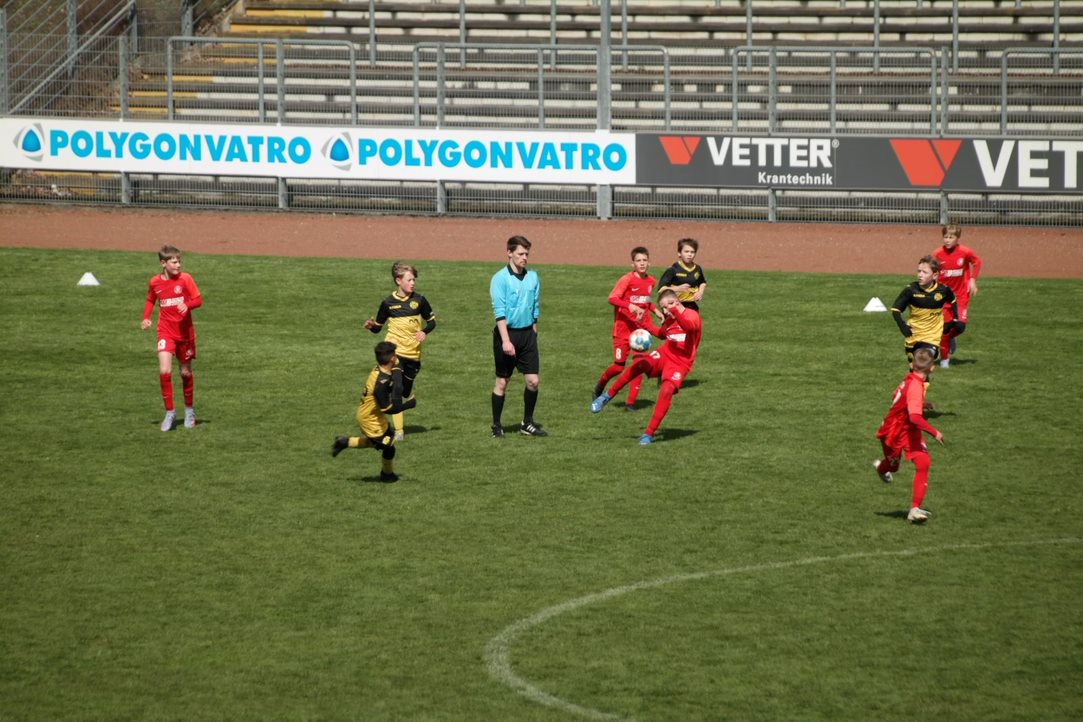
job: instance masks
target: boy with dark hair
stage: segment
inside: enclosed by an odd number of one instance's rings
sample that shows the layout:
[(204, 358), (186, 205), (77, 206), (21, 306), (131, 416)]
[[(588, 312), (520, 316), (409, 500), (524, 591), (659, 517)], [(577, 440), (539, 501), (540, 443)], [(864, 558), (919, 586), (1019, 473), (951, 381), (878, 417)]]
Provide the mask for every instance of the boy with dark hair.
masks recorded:
[[(645, 247), (637, 246), (631, 250), (632, 270), (621, 276), (608, 297), (608, 301), (614, 308), (614, 321), (612, 335), (613, 363), (604, 370), (594, 389), (592, 398), (596, 398), (603, 392), (608, 381), (622, 372), (632, 353), (629, 343), (629, 337), (634, 330), (644, 327), (643, 318), (648, 311), (658, 312), (652, 300), (652, 293), (656, 280), (647, 272), (650, 266), (649, 253)], [(633, 410), (642, 382), (642, 376), (638, 376), (630, 383), (625, 409)]]
[(678, 260), (665, 271), (659, 281), (659, 290), (671, 289), (675, 291), (679, 300), (684, 307), (699, 312), (698, 302), (702, 299), (707, 286), (703, 270), (695, 261), (699, 246), (698, 240), (691, 238), (684, 238), (677, 241)]
[(394, 471), (393, 463), (396, 453), (393, 434), (385, 416), (416, 407), (416, 397), (403, 398), (403, 377), (401, 368), (397, 366), (396, 347), (392, 342), (382, 341), (376, 344), (374, 349), (376, 364), (368, 376), (356, 414), (356, 420), (363, 436), (335, 436), (331, 451), (333, 458), (346, 448), (374, 448), (382, 453), (380, 480), (386, 482), (395, 482), (400, 479)]
[(645, 316), (645, 327), (655, 336), (666, 340), (659, 349), (638, 357), (633, 362), (618, 378), (606, 393), (599, 395), (591, 404), (591, 413), (599, 413), (619, 390), (634, 378), (644, 375), (660, 379), (660, 390), (651, 419), (639, 440), (640, 445), (653, 444), (653, 437), (670, 407), (672, 398), (678, 391), (692, 369), (700, 341), (702, 329), (700, 315), (695, 310), (684, 307), (677, 298), (677, 293), (670, 288), (659, 292), (658, 305), (665, 316), (661, 328), (657, 327)]
[(935, 366), (935, 350), (922, 346), (914, 351), (909, 373), (895, 391), (890, 408), (876, 434), (882, 445), (883, 458), (873, 461), (873, 467), (882, 481), (890, 484), (893, 480), (893, 472), (898, 472), (902, 455), (915, 464), (915, 474), (912, 485), (911, 507), (907, 516), (908, 522), (921, 524), (928, 520), (930, 513), (921, 508), (926, 492), (931, 461), (922, 433), (927, 433), (943, 446), (943, 434), (929, 424), (923, 416), (926, 383)]
[(160, 428), (163, 432), (171, 431), (175, 422), (174, 395), (172, 381), (172, 360), (175, 355), (180, 362), (180, 371), (185, 409), (184, 426), (192, 429), (196, 424), (194, 405), (194, 380), (191, 363), (196, 357), (195, 331), (191, 311), (202, 305), (201, 295), (193, 278), (187, 273), (182, 272), (181, 251), (168, 243), (157, 252), (162, 272), (150, 277), (140, 329), (145, 330), (151, 326), (151, 317), (154, 305), (158, 303), (157, 343), (160, 389), (166, 412)]
[(936, 249), (932, 255), (940, 264), (938, 279), (941, 283), (952, 289), (956, 296), (958, 315), (954, 314), (951, 306), (944, 307), (944, 325), (945, 331), (940, 343), (940, 367), (947, 368), (950, 364), (950, 356), (955, 353), (955, 338), (965, 332), (968, 321), (968, 306), (970, 297), (978, 294), (977, 279), (981, 269), (981, 260), (972, 249), (960, 243), (962, 231), (958, 224), (949, 224), (942, 227), (942, 246)]
[(508, 263), (491, 278), (490, 294), (495, 320), (493, 335), (493, 349), (495, 368), (495, 381), (491, 396), (492, 418), (492, 438), (503, 439), (505, 434), (501, 419), (508, 380), (517, 369), (524, 376), (524, 416), (519, 428), (520, 435), (542, 437), (548, 433), (532, 418), (537, 402), (540, 379), (540, 360), (537, 338), (537, 324), (540, 312), (540, 280), (536, 271), (526, 269), (532, 243), (523, 236), (516, 235), (508, 239), (506, 246)]
[[(367, 319), (362, 326), (375, 334), (380, 332), (386, 324), (387, 332), (385, 339), (395, 344), (398, 363), (402, 371), (403, 397), (411, 397), (414, 381), (421, 368), (421, 344), (436, 327), (435, 315), (427, 299), (415, 291), (416, 280), (419, 274), (415, 266), (402, 262), (397, 262), (392, 265), (391, 273), (397, 288), (381, 302), (376, 317)], [(400, 442), (404, 437), (404, 423), (402, 411), (392, 415), (395, 440)]]

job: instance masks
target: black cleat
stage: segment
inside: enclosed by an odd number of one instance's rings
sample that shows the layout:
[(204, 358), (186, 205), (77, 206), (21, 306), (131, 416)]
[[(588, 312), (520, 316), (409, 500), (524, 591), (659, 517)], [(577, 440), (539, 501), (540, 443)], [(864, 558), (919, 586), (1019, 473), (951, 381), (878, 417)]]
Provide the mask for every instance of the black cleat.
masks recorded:
[(501, 439), (505, 437), (505, 433), (503, 428), (501, 424), (493, 424), (491, 428), (492, 432), (492, 438), (497, 439)]
[(393, 472), (383, 472), (383, 470), (380, 474), (380, 481), (387, 483), (393, 483), (399, 481), (399, 476)]
[(519, 429), (520, 434), (528, 436), (543, 437), (548, 435), (541, 425), (537, 424), (532, 421), (523, 421)]
[(348, 437), (342, 436), (336, 436), (333, 443), (331, 451), (333, 457), (336, 457), (338, 454), (349, 446), (349, 441)]

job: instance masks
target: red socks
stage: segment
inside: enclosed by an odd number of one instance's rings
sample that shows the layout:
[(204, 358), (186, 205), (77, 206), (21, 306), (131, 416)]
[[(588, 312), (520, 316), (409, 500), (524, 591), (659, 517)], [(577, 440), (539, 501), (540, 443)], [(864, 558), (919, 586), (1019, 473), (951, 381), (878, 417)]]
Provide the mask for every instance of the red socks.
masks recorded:
[(190, 373), (187, 375), (181, 374), (183, 395), (185, 406), (190, 409), (193, 405), (194, 387), (194, 374)]
[(160, 373), (160, 387), (163, 400), (166, 411), (174, 411), (174, 404), (172, 382), (172, 374)]
[(928, 452), (920, 452), (913, 455), (912, 460), (915, 466), (915, 474), (912, 487), (912, 507), (920, 507), (924, 499), (926, 493), (931, 462)]
[(644, 433), (653, 436), (661, 422), (670, 408), (672, 398), (676, 390), (675, 386), (667, 380), (663, 382), (659, 392), (651, 419)]

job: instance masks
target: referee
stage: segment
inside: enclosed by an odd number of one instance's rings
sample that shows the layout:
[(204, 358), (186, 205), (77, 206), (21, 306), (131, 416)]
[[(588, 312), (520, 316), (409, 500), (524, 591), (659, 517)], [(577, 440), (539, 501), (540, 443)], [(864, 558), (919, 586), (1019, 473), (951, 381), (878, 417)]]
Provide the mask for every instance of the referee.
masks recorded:
[(540, 361), (537, 339), (537, 325), (540, 307), (540, 280), (537, 272), (527, 269), (531, 243), (526, 237), (516, 235), (507, 240), (508, 264), (491, 278), (490, 292), (496, 324), (493, 333), (493, 347), (495, 366), (495, 381), (491, 399), (492, 409), (492, 438), (504, 438), (505, 432), (501, 421), (508, 381), (516, 369), (524, 375), (524, 418), (519, 427), (519, 433), (528, 436), (547, 436), (547, 432), (532, 418), (538, 397)]

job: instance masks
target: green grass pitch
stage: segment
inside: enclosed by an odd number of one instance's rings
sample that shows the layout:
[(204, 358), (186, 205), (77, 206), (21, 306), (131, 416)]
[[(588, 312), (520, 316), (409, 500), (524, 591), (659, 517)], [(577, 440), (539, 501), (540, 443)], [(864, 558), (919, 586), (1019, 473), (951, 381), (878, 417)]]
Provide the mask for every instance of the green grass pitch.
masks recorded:
[[(884, 486), (869, 467), (879, 450), (873, 435), (905, 370), (901, 339), (889, 314), (861, 312), (872, 295), (890, 303), (910, 277), (710, 272), (704, 338), (696, 368), (650, 448), (636, 443), (651, 410), (589, 412), (590, 390), (609, 357), (609, 288), (623, 270), (542, 265), (542, 386), (537, 415), (549, 438), (488, 438), (492, 374), (488, 280), (500, 264), (422, 262), (418, 287), (438, 313), (396, 463), (400, 483), (379, 484), (379, 455), (367, 450), (329, 456), (333, 435), (354, 432), (354, 410), (377, 338), (360, 327), (392, 287), (387, 261), (185, 255), (206, 302), (197, 312), (196, 429), (161, 433), (153, 331), (138, 330), (146, 280), (157, 268), (155, 253), (2, 249), (0, 264), (0, 720), (571, 720), (575, 719), (1076, 720), (1083, 717), (1083, 499), (1080, 487), (1083, 381), (1083, 282), (985, 277), (953, 369), (937, 370), (929, 393), (947, 446), (935, 447), (924, 528), (905, 524), (912, 465)], [(510, 384), (505, 421), (520, 418), (522, 380)], [(75, 287), (88, 269), (101, 286)], [(648, 381), (640, 399), (653, 403), (657, 387)]]

